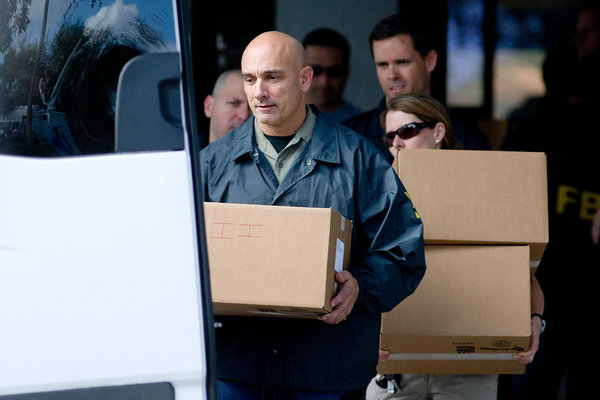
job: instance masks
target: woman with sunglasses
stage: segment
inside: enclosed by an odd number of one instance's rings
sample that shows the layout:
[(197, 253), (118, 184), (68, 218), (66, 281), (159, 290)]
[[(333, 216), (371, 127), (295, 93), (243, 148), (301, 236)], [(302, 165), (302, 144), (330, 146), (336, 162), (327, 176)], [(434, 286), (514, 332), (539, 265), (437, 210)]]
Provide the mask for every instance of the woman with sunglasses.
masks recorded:
[(381, 122), (386, 132), (382, 139), (394, 157), (399, 149), (460, 149), (459, 143), (454, 139), (449, 118), (443, 105), (430, 96), (420, 95), (402, 95), (391, 100), (387, 108), (381, 115)]
[[(382, 139), (394, 158), (399, 150), (408, 149), (460, 149), (458, 142), (453, 138), (450, 120), (444, 106), (432, 97), (423, 95), (410, 94), (397, 97), (391, 100), (386, 109), (381, 115), (381, 123), (385, 133)], [(430, 399), (434, 400), (451, 398), (489, 400), (497, 400), (498, 375), (445, 375), (403, 374), (394, 376), (393, 380), (389, 382), (390, 375), (383, 376), (379, 375), (372, 380), (367, 389), (366, 400), (384, 400), (392, 399), (413, 400)], [(532, 339), (529, 351), (520, 353), (515, 356), (516, 360), (525, 364), (532, 362), (539, 345), (539, 338), (542, 328), (542, 317), (544, 298), (537, 279), (533, 277), (531, 283), (531, 297), (532, 311), (536, 316), (532, 321)], [(380, 361), (390, 357), (389, 353), (380, 350)], [(394, 393), (388, 393), (388, 383), (393, 385)]]

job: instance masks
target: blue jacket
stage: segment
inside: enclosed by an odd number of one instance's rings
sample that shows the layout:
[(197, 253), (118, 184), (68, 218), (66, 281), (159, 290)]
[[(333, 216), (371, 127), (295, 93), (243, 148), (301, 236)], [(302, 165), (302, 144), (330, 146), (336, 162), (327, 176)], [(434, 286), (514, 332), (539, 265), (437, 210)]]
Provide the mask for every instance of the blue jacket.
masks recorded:
[(360, 293), (352, 312), (345, 321), (333, 326), (316, 320), (250, 317), (215, 317), (223, 326), (217, 329), (217, 359), (219, 379), (255, 384), (263, 384), (310, 390), (353, 390), (364, 388), (376, 373), (380, 327), (380, 313), (391, 309), (415, 290), (425, 272), (422, 222), (416, 214), (405, 189), (390, 165), (370, 142), (318, 112), (313, 137), (292, 165), (288, 173), (279, 184), (268, 162), (256, 145), (253, 131), (254, 117), (209, 146), (200, 153), (205, 201), (288, 206), (331, 207), (354, 222), (350, 272), (359, 281)]

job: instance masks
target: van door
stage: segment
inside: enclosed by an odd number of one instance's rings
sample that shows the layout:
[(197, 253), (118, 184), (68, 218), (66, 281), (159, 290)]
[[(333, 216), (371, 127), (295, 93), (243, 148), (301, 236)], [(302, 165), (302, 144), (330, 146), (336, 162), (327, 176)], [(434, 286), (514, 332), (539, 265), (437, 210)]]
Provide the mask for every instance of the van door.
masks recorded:
[(200, 190), (196, 175), (198, 152), (189, 128), (195, 118), (184, 78), (179, 14), (184, 7), (174, 0), (136, 1), (27, 1), (8, 0), (9, 24), (0, 28), (0, 121), (16, 121), (10, 135), (0, 135), (0, 320), (0, 399), (215, 399), (213, 369), (214, 335)]

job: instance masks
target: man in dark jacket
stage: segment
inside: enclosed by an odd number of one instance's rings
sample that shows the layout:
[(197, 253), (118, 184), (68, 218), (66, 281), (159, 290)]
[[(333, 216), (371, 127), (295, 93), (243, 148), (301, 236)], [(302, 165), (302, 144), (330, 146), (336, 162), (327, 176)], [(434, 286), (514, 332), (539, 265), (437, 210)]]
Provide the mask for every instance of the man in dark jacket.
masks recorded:
[(305, 95), (312, 80), (312, 68), (306, 65), (302, 45), (291, 36), (278, 32), (266, 32), (256, 37), (244, 51), (242, 62), (245, 90), (253, 115), (241, 126), (201, 152), (204, 193), (206, 201), (288, 206), (331, 207), (354, 222), (350, 269), (335, 275), (340, 289), (331, 302), (334, 311), (315, 320), (249, 317), (216, 317), (223, 325), (217, 331), (219, 399), (317, 398), (322, 399), (362, 399), (367, 385), (376, 372), (381, 312), (388, 311), (413, 292), (424, 274), (425, 266), (421, 221), (415, 212), (404, 187), (384, 157), (364, 138), (305, 105)]
[[(373, 142), (389, 161), (393, 161), (393, 157), (383, 142), (382, 137), (384, 133), (380, 121), (380, 115), (385, 109), (387, 104), (392, 98), (405, 94), (417, 94), (430, 95), (430, 86), (431, 74), (435, 68), (437, 61), (437, 55), (431, 34), (426, 23), (413, 17), (405, 18), (398, 15), (392, 15), (381, 20), (372, 31), (369, 38), (370, 47), (374, 61), (377, 75), (384, 97), (376, 108), (354, 116), (342, 122), (342, 124), (358, 132)], [(464, 149), (471, 149), (490, 150), (491, 146), (487, 138), (474, 122), (466, 120), (450, 113), (454, 136)]]

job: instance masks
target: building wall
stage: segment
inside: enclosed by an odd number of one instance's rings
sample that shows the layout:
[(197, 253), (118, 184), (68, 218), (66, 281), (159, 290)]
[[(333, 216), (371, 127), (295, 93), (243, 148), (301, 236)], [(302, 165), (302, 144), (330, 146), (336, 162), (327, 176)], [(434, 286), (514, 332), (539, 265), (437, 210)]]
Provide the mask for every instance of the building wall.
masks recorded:
[(377, 80), (372, 57), (369, 49), (368, 36), (372, 29), (380, 20), (389, 15), (397, 12), (397, 0), (371, 0), (367, 1), (355, 0), (276, 0), (275, 8), (275, 29), (289, 34), (301, 41), (308, 32), (316, 28), (325, 27), (337, 30), (345, 36), (351, 45), (351, 72), (344, 96), (351, 102), (364, 110), (374, 108), (383, 96)]

